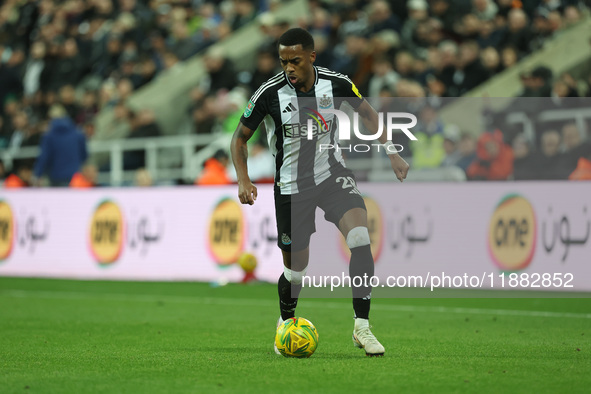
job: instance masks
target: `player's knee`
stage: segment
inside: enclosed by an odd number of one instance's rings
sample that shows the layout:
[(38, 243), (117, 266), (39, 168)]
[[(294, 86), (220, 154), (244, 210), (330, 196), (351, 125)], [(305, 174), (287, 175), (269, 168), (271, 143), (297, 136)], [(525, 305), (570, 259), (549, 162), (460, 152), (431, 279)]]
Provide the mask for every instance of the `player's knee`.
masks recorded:
[(347, 245), (350, 249), (363, 246), (370, 245), (370, 238), (369, 233), (367, 227), (359, 226), (351, 229), (347, 235), (346, 240)]
[(302, 283), (303, 278), (306, 274), (307, 268), (305, 268), (301, 271), (295, 271), (290, 269), (286, 267), (284, 267), (284, 275), (287, 280), (292, 284), (294, 285), (298, 285)]

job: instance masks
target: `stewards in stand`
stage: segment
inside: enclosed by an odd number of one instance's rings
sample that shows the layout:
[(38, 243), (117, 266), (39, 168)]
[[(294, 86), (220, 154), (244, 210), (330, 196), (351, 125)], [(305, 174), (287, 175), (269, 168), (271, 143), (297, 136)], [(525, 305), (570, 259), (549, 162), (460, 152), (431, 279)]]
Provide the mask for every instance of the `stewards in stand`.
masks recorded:
[(513, 166), (514, 156), (512, 148), (504, 143), (502, 133), (499, 129), (492, 132), (486, 132), (482, 134), (478, 140), (477, 147), (477, 157), (468, 168), (467, 175), (470, 180), (507, 180), (509, 176), (513, 173)]
[(229, 162), (229, 156), (223, 149), (219, 149), (215, 154), (204, 163), (204, 168), (201, 174), (194, 183), (199, 186), (206, 185), (219, 185), (230, 184), (231, 180), (228, 175), (227, 170), (227, 166)]
[(97, 178), (97, 167), (93, 164), (86, 164), (80, 172), (76, 172), (72, 178), (69, 185), (72, 188), (91, 188), (97, 186), (96, 182)]

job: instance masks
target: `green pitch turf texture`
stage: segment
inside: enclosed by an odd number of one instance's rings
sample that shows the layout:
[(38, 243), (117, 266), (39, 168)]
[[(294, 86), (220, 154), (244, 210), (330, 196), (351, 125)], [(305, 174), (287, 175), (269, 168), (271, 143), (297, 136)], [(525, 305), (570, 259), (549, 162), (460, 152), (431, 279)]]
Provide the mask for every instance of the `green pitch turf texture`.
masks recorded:
[(276, 286), (266, 284), (245, 286), (234, 284), (219, 288), (200, 283), (161, 283), (93, 282), (55, 280), (0, 278), (0, 393), (114, 393), (313, 392), (461, 392), (484, 393), (517, 392), (546, 393), (591, 393), (591, 303), (589, 299), (376, 299), (372, 308), (373, 330), (388, 350), (384, 358), (367, 358), (363, 351), (353, 347), (351, 339), (352, 317), (351, 301), (344, 299), (302, 299), (297, 313), (316, 324), (320, 339), (316, 353), (310, 359), (289, 359), (273, 354), (272, 343), (277, 315)]

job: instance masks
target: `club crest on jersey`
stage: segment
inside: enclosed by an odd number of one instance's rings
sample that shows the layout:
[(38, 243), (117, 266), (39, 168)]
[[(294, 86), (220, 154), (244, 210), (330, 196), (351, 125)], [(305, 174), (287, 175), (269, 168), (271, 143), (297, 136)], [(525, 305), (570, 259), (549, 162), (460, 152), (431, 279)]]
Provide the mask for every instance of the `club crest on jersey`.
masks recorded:
[(332, 98), (326, 96), (328, 95), (324, 94), (323, 97), (318, 100), (318, 104), (321, 109), (329, 109), (332, 105)]
[(290, 245), (291, 243), (292, 242), (290, 236), (285, 233), (283, 233), (281, 239), (282, 243), (285, 245)]
[(244, 112), (244, 117), (247, 118), (251, 115), (253, 110), (255, 106), (255, 104), (251, 101), (249, 101), (247, 106)]

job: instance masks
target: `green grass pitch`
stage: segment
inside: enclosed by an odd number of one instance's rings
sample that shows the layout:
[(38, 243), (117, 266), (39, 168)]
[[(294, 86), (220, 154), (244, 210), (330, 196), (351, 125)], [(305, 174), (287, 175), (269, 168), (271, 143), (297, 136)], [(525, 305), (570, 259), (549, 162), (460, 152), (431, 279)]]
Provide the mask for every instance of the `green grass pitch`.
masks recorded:
[(372, 308), (373, 331), (386, 348), (385, 358), (369, 358), (351, 344), (352, 321), (351, 301), (344, 299), (302, 299), (297, 314), (311, 320), (317, 327), (320, 340), (316, 353), (310, 359), (289, 359), (273, 354), (272, 343), (278, 311), (275, 286), (267, 284), (245, 286), (234, 284), (219, 288), (200, 283), (160, 283), (106, 282), (0, 278), (0, 393), (109, 393), (312, 392), (461, 392), (484, 393), (516, 392), (547, 393), (589, 393), (591, 388), (591, 299), (375, 299)]

